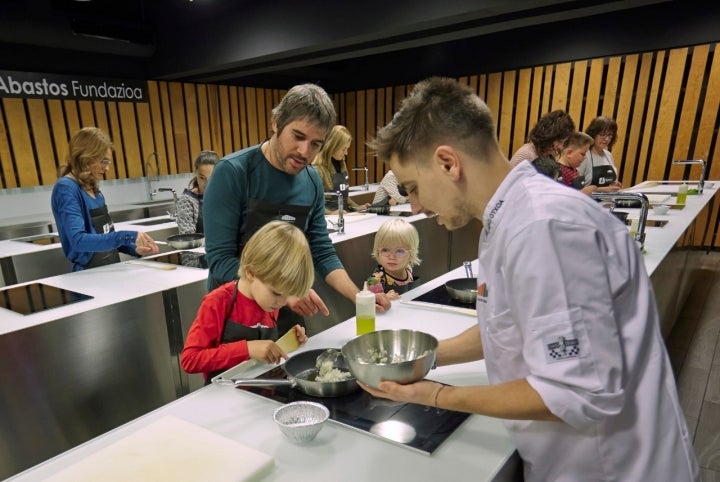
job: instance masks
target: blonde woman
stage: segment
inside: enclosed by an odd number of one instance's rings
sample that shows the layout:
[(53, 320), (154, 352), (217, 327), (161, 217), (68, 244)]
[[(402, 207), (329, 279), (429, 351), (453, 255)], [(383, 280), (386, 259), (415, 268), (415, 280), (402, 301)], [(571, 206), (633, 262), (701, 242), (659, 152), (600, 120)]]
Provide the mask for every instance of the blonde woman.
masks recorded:
[(411, 288), (411, 284), (415, 279), (413, 275), (413, 266), (419, 265), (421, 261), (419, 257), (419, 236), (415, 226), (400, 218), (387, 221), (381, 226), (375, 236), (372, 257), (378, 262), (378, 266), (368, 280), (368, 289), (376, 293), (385, 293), (390, 300), (399, 299), (401, 293), (407, 292)]
[[(349, 185), (348, 176), (348, 171), (345, 159), (352, 141), (352, 136), (347, 128), (341, 125), (336, 125), (332, 129), (325, 142), (322, 149), (313, 160), (312, 165), (317, 171), (322, 181), (324, 191), (329, 192), (336, 192), (340, 184), (344, 184)], [(338, 208), (337, 199), (326, 199), (326, 203), (325, 214), (338, 214)], [(359, 205), (350, 199), (345, 192), (344, 197), (346, 211), (366, 208), (368, 205)]]
[[(286, 305), (289, 297), (302, 297), (308, 293), (314, 281), (314, 269), (309, 245), (305, 236), (298, 228), (284, 221), (271, 221), (258, 230), (249, 240), (241, 254), (238, 280), (223, 284), (205, 296), (189, 331), (181, 357), (182, 368), (189, 373), (204, 373), (207, 383), (218, 373), (249, 359), (270, 363), (276, 363), (289, 357), (275, 342), (279, 337), (277, 322), (280, 308)], [(299, 343), (304, 344), (307, 340), (304, 328), (298, 324), (292, 327)]]

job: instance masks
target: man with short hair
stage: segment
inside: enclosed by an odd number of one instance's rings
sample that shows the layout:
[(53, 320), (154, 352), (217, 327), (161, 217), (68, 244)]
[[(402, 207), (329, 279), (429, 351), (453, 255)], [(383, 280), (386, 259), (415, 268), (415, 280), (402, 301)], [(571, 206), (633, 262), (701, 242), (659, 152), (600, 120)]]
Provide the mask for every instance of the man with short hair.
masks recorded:
[[(254, 232), (269, 221), (277, 219), (290, 222), (302, 230), (308, 237), (315, 267), (320, 277), (341, 294), (353, 302), (359, 289), (351, 280), (337, 256), (328, 234), (324, 211), (324, 196), (322, 183), (316, 171), (308, 167), (324, 143), (327, 135), (335, 124), (336, 116), (332, 101), (323, 89), (313, 84), (303, 84), (291, 88), (271, 113), (272, 136), (269, 140), (226, 156), (217, 164), (204, 196), (204, 220), (207, 256), (209, 268), (208, 287), (213, 289), (221, 284), (237, 278), (240, 254), (244, 245)], [(328, 307), (312, 289), (307, 296), (289, 301), (288, 305), (297, 315), (309, 316), (319, 312), (329, 315)], [(279, 325), (281, 330), (302, 321), (281, 310)], [(379, 310), (387, 309), (391, 305), (383, 295), (377, 295)]]
[(626, 229), (588, 196), (553, 181), (525, 162), (513, 169), (498, 146), (493, 119), (487, 105), (468, 88), (451, 79), (435, 78), (418, 83), (399, 111), (370, 144), (380, 160), (387, 162), (407, 192), (414, 212), (435, 212), (438, 223), (453, 231), (478, 218), (484, 224), (480, 239), (477, 308), (479, 325), (440, 343), (437, 352), (438, 366), (484, 359), (490, 384), (482, 386), (447, 386), (426, 380), (406, 385), (383, 381), (377, 390), (365, 387), (372, 394), (396, 400), (502, 418), (522, 458), (527, 481), (697, 481), (699, 470), (678, 398), (672, 370), (662, 338), (654, 295), (641, 253)]

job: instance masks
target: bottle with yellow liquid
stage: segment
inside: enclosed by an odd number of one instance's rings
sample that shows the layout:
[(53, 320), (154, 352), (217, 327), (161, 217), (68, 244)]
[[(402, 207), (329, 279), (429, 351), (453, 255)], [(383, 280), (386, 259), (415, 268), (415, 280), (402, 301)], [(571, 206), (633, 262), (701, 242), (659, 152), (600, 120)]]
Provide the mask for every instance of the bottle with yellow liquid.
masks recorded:
[(688, 186), (685, 180), (683, 180), (683, 183), (679, 186), (677, 196), (677, 204), (680, 205), (684, 205), (686, 202), (688, 191)]
[(367, 289), (367, 282), (365, 282), (363, 290), (356, 294), (356, 334), (359, 335), (375, 331), (375, 317), (376, 313), (375, 308), (375, 294)]

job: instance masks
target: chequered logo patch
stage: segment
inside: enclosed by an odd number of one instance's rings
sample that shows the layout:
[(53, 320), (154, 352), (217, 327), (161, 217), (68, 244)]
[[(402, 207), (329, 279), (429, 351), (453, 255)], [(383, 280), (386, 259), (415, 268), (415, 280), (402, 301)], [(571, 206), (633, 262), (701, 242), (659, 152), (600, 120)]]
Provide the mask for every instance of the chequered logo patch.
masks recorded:
[(582, 355), (580, 343), (577, 338), (571, 338), (560, 336), (549, 342), (545, 341), (546, 349), (546, 358), (549, 363), (560, 361), (572, 358), (576, 358)]

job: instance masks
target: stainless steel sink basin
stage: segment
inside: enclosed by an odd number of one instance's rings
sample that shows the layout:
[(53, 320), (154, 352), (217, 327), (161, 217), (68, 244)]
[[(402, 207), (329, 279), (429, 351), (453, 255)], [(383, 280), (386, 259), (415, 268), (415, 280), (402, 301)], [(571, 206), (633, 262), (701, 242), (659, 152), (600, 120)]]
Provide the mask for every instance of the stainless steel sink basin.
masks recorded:
[[(647, 219), (646, 222), (645, 226), (648, 227), (652, 227), (661, 228), (665, 226), (668, 222), (667, 220), (655, 220)], [(629, 219), (625, 221), (625, 224), (629, 226), (631, 225), (631, 220)]]
[(137, 206), (153, 206), (168, 205), (172, 205), (173, 203), (173, 199), (165, 199), (161, 200), (157, 200), (141, 202), (135, 202), (131, 203), (132, 205)]
[(20, 238), (13, 239), (13, 241), (25, 242), (40, 245), (48, 245), (53, 244), (60, 243), (60, 240), (58, 236), (54, 234), (41, 234), (43, 235), (38, 235)]
[(133, 225), (148, 226), (160, 224), (163, 224), (176, 221), (172, 218), (168, 217), (164, 218), (161, 218), (150, 220), (134, 222), (128, 223)]

